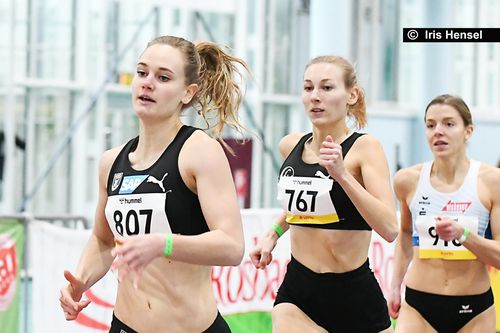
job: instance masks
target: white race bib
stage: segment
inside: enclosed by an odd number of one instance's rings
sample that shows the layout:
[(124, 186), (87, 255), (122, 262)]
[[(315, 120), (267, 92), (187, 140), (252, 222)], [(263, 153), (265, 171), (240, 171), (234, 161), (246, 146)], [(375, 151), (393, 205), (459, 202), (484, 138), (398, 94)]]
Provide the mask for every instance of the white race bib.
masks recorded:
[(124, 236), (154, 233), (171, 233), (171, 229), (165, 211), (165, 205), (166, 193), (145, 193), (141, 194), (133, 194), (109, 196), (105, 210), (106, 217), (109, 225), (115, 236)]
[[(419, 238), (419, 258), (424, 259), (436, 258), (448, 260), (470, 260), (477, 259), (475, 255), (456, 240), (450, 241), (445, 241), (439, 238), (435, 230), (436, 220), (437, 216), (418, 216), (416, 220), (416, 226)], [(462, 226), (469, 228), (470, 233), (478, 234), (478, 218), (474, 216), (456, 216), (452, 218)]]
[(325, 224), (339, 221), (337, 213), (330, 196), (330, 191), (333, 185), (333, 179), (327, 178), (307, 177), (283, 176), (279, 179), (278, 188), (278, 197), (283, 209), (287, 211), (287, 223), (314, 224)]

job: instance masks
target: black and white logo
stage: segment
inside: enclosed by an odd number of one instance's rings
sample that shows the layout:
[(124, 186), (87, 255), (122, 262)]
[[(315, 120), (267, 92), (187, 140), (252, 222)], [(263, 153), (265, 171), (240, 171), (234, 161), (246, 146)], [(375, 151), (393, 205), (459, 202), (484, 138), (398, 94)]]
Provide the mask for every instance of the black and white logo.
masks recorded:
[(460, 310), (459, 311), (460, 314), (466, 314), (474, 312), (472, 311), (474, 310), (470, 309), (470, 305), (462, 305)]
[(282, 177), (290, 177), (294, 176), (294, 171), (293, 167), (289, 166), (286, 166), (282, 171), (280, 175), (280, 179)]
[(111, 191), (115, 191), (119, 186), (123, 177), (123, 172), (119, 173), (115, 173), (113, 179), (112, 185), (111, 187)]
[(419, 200), (418, 204), (421, 205), (429, 205), (431, 204), (429, 200), (428, 201), (429, 197), (430, 196), (423, 196), (425, 195), (421, 196), (421, 200)]
[(330, 177), (329, 173), (328, 175), (325, 175), (322, 171), (318, 170), (317, 170), (315, 174), (316, 177), (319, 177), (323, 179), (329, 179)]
[(165, 173), (161, 180), (156, 179), (154, 176), (150, 175), (149, 176), (146, 181), (147, 182), (151, 182), (157, 184), (161, 188), (163, 192), (167, 192), (166, 191), (164, 187), (163, 182), (167, 175), (168, 175), (168, 171), (167, 173)]

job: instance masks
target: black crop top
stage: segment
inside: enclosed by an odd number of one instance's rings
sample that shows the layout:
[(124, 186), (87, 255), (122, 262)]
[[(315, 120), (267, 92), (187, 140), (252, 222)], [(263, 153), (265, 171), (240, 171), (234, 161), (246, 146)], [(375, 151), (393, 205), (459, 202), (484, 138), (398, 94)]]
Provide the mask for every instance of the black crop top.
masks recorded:
[(131, 167), (128, 155), (136, 149), (139, 137), (130, 140), (121, 150), (113, 164), (108, 179), (107, 188), (108, 198), (105, 210), (107, 220), (111, 229), (115, 235), (126, 235), (145, 234), (157, 232), (162, 233), (174, 233), (186, 235), (195, 235), (210, 231), (203, 215), (197, 195), (186, 186), (181, 177), (178, 165), (179, 153), (184, 143), (197, 128), (183, 125), (173, 140), (160, 157), (152, 166), (144, 170), (136, 170)]
[[(287, 213), (286, 221), (290, 224), (316, 228), (346, 230), (372, 230), (360, 214), (341, 186), (330, 177), (326, 169), (322, 167), (317, 163), (311, 164), (306, 163), (301, 159), (305, 143), (313, 134), (309, 133), (302, 137), (281, 166), (278, 187), (278, 197)], [(354, 132), (341, 143), (342, 151), (344, 158), (356, 140), (364, 134)]]

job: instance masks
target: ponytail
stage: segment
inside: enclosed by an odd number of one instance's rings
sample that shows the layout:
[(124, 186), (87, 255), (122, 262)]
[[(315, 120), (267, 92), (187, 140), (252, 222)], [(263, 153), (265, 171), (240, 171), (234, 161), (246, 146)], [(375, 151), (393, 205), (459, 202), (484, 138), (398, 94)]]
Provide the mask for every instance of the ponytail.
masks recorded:
[(365, 95), (363, 90), (360, 86), (356, 84), (352, 89), (356, 89), (358, 93), (358, 97), (357, 102), (353, 105), (348, 105), (348, 115), (354, 118), (356, 125), (356, 129), (360, 129), (364, 128), (367, 124), (366, 109)]
[[(211, 129), (215, 137), (221, 140), (222, 144), (231, 151), (222, 139), (222, 134), (225, 124), (241, 134), (243, 128), (238, 119), (238, 110), (242, 101), (243, 93), (239, 84), (243, 80), (243, 76), (237, 66), (239, 64), (250, 73), (250, 70), (245, 62), (241, 59), (230, 55), (226, 53), (216, 44), (205, 42), (201, 42), (195, 45), (200, 58), (199, 85), (199, 89), (195, 98), (195, 107), (203, 118), (209, 129)], [(216, 111), (216, 123), (211, 125), (211, 114)], [(238, 76), (239, 80), (235, 80)]]

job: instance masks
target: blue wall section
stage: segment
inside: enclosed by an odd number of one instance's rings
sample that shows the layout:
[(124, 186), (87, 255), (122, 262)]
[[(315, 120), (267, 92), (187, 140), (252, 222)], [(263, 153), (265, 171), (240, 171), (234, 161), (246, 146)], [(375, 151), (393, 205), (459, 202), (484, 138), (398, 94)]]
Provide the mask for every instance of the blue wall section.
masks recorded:
[(469, 142), (469, 156), (474, 159), (482, 161), (496, 166), (500, 158), (500, 120), (491, 121), (493, 120), (480, 120), (475, 122), (475, 130)]
[[(366, 131), (379, 139), (383, 145), (386, 154), (392, 177), (396, 170), (396, 145), (399, 145), (399, 161), (402, 167), (406, 167), (432, 159), (432, 155), (426, 141), (424, 129), (423, 115), (417, 115), (397, 116), (388, 114), (379, 114), (368, 109), (368, 124)], [(500, 120), (492, 120), (484, 119), (474, 120), (474, 113), (473, 120), (475, 125), (473, 135), (469, 141), (468, 154), (469, 157), (491, 165), (496, 165), (500, 159)]]

